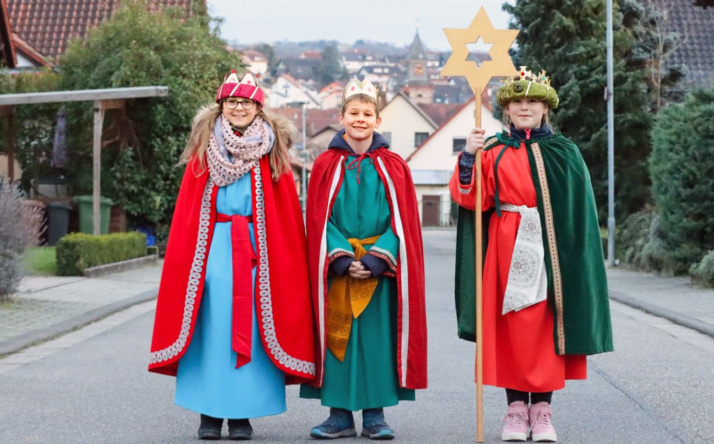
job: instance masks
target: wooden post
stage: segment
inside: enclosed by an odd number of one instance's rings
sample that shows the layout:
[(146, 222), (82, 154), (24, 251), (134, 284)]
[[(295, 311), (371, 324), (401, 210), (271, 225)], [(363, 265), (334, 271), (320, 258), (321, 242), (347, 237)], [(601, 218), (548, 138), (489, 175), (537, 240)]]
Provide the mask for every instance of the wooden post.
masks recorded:
[(101, 141), (104, 112), (101, 101), (97, 99), (94, 103), (94, 119), (93, 158), (93, 235), (97, 236), (101, 234), (101, 227), (100, 223), (101, 219), (100, 205), (101, 187)]

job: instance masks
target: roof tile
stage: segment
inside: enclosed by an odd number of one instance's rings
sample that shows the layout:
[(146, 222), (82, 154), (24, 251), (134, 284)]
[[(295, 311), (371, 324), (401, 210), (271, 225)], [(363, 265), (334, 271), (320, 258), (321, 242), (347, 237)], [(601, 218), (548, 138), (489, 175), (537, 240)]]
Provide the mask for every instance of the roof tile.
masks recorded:
[[(59, 2), (55, 0), (6, 0), (12, 29), (16, 34), (46, 58), (55, 60), (64, 53), (70, 38), (75, 37), (86, 37), (89, 29), (110, 18), (113, 13), (121, 4), (120, 0), (63, 0)], [(151, 10), (170, 6), (179, 7), (186, 11), (187, 16), (191, 11), (191, 5), (196, 1), (206, 0), (151, 0)]]

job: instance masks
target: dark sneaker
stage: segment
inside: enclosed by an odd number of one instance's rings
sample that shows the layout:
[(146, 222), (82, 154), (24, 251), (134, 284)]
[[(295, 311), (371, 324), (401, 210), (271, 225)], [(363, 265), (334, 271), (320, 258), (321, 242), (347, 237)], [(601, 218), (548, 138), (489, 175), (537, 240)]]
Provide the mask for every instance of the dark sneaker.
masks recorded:
[(352, 437), (356, 436), (356, 431), (352, 412), (347, 410), (335, 408), (330, 408), (330, 417), (321, 424), (313, 428), (310, 433), (310, 436), (317, 439), (332, 439), (344, 437)]
[(207, 415), (201, 414), (201, 419), (200, 426), (198, 430), (198, 438), (202, 440), (221, 440), (221, 431), (223, 423), (223, 419), (211, 417)]
[(361, 433), (361, 436), (368, 437), (374, 440), (389, 440), (394, 439), (395, 436), (393, 431), (389, 425), (385, 421), (382, 407), (377, 409), (367, 409), (363, 410), (363, 425)]
[(251, 425), (248, 419), (228, 419), (228, 436), (229, 440), (248, 440), (252, 439), (253, 434), (253, 430)]

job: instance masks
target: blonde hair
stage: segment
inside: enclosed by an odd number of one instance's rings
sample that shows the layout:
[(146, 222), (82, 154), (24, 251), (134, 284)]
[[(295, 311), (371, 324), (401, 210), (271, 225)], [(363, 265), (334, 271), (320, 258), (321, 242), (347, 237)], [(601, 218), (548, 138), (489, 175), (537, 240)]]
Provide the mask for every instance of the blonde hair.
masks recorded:
[[(193, 120), (191, 133), (187, 144), (180, 157), (179, 164), (187, 164), (197, 157), (199, 168), (194, 172), (198, 177), (207, 170), (206, 159), (206, 150), (217, 119), (222, 114), (222, 105), (216, 104), (210, 104), (199, 109)], [(275, 139), (269, 157), (272, 180), (277, 181), (281, 175), (290, 170), (290, 159), (289, 150), (296, 140), (296, 130), (288, 119), (279, 115), (272, 115), (266, 112), (260, 105), (256, 103), (259, 108), (256, 117), (260, 117), (269, 124), (273, 131)]]
[(347, 105), (351, 102), (357, 100), (363, 103), (373, 104), (375, 108), (376, 118), (379, 118), (379, 107), (377, 101), (372, 97), (368, 95), (364, 94), (356, 94), (349, 97), (343, 104), (341, 110), (341, 115), (345, 116), (344, 115), (346, 110)]

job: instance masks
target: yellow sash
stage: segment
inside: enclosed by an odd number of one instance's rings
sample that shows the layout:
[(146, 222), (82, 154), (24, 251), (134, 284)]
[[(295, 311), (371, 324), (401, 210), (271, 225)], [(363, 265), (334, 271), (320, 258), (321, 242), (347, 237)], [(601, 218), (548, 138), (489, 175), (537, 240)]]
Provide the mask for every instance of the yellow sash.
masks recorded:
[[(378, 279), (374, 277), (363, 279), (353, 279), (348, 273), (344, 276), (333, 278), (328, 294), (327, 317), (327, 344), (328, 348), (340, 362), (343, 362), (351, 330), (353, 317), (358, 318), (370, 301), (378, 283)], [(356, 260), (360, 260), (367, 252), (363, 245), (373, 245), (380, 237), (376, 236), (364, 239), (349, 238), (348, 240), (354, 251)]]

